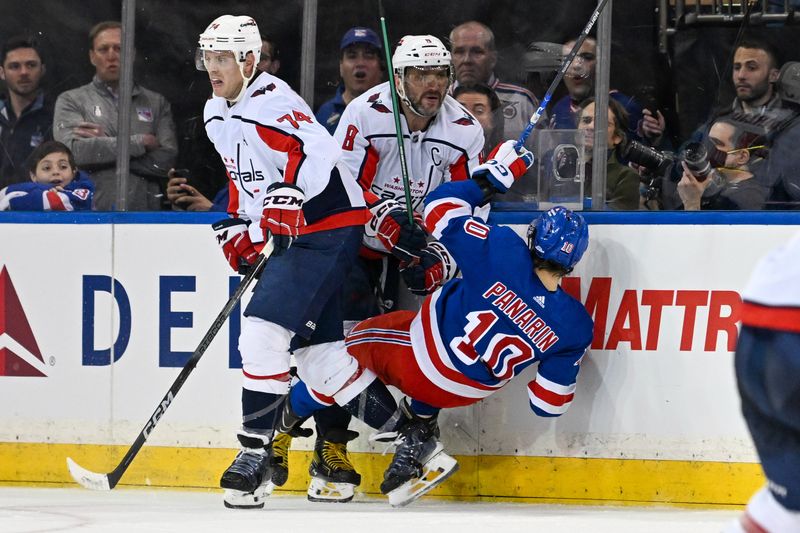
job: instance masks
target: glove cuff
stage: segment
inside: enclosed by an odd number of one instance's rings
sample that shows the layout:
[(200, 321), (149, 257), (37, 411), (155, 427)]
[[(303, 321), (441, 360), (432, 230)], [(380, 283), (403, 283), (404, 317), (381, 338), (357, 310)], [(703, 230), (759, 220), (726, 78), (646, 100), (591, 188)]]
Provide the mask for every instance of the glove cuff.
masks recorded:
[(392, 211), (403, 208), (402, 204), (393, 199), (383, 199), (369, 206), (371, 217), (365, 226), (365, 235), (369, 237), (376, 237), (385, 217)]
[(427, 245), (427, 249), (437, 255), (441, 260), (443, 267), (443, 275), (442, 284), (456, 277), (459, 273), (459, 269), (454, 259), (447, 250), (444, 245), (437, 241), (432, 241)]
[(297, 186), (290, 184), (281, 182), (277, 182), (270, 185), (267, 189), (263, 204), (263, 208), (272, 208), (292, 211), (301, 210), (305, 199), (305, 195), (302, 189)]

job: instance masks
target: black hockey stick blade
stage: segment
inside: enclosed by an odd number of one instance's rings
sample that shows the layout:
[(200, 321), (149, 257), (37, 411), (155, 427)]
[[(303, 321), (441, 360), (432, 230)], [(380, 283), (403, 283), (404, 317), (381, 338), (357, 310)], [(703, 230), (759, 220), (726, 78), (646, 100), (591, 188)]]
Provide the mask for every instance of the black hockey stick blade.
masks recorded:
[(134, 442), (118, 465), (113, 471), (103, 474), (93, 472), (84, 468), (67, 456), (66, 460), (70, 474), (77, 483), (88, 489), (102, 491), (108, 491), (113, 489), (124, 474), (155, 427), (158, 423), (193, 370), (254, 279), (259, 276), (274, 248), (271, 239), (265, 246), (255, 263), (242, 280), (234, 293), (229, 299), (172, 385), (167, 393), (159, 403)]

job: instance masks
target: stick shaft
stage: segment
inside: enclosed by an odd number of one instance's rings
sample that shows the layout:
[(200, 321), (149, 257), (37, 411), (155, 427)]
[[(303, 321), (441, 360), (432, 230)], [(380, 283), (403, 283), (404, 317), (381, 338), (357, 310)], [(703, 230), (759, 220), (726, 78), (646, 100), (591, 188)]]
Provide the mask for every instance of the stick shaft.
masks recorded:
[(389, 83), (392, 102), (393, 114), (398, 145), (401, 173), (403, 182), (409, 223), (413, 224), (414, 220), (409, 178), (404, 141), (400, 119), (401, 108), (399, 102), (396, 90), (394, 73), (391, 56), (391, 49), (389, 45), (388, 34), (382, 0), (378, 0), (380, 22), (384, 47), (387, 69), (389, 73)]
[(175, 397), (201, 358), (252, 282), (262, 271), (272, 250), (270, 241), (249, 271), (242, 280), (234, 293), (229, 299), (218, 315), (192, 355), (175, 380), (166, 394), (159, 403), (143, 428), (117, 467), (107, 475), (110, 490), (114, 488), (124, 474)]

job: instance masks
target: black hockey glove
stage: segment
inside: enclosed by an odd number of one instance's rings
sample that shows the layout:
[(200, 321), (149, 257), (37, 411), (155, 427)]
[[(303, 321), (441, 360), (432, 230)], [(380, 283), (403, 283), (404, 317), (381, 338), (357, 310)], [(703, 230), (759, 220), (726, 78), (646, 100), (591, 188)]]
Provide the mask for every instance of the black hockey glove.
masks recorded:
[(452, 258), (442, 244), (438, 242), (433, 242), (420, 252), (420, 258), (418, 262), (402, 264), (400, 270), (406, 285), (412, 293), (425, 296), (432, 293), (443, 284), (457, 275), (457, 267)]
[(415, 214), (413, 222), (409, 221), (408, 214), (403, 205), (394, 200), (385, 199), (379, 202), (370, 208), (373, 218), (368, 224), (367, 235), (374, 234), (386, 249), (401, 261), (410, 262), (419, 256), (420, 250), (426, 246), (426, 233), (417, 214)]

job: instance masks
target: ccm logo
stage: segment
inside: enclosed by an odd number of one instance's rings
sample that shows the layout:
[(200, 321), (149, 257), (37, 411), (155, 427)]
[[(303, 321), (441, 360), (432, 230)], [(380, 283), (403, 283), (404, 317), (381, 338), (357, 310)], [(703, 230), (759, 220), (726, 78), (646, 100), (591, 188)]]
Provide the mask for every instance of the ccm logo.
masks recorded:
[(273, 195), (265, 198), (263, 206), (266, 207), (273, 205), (276, 206), (297, 206), (298, 208), (302, 207), (303, 201), (299, 198), (295, 196), (287, 195), (283, 196), (279, 196)]
[(172, 402), (174, 398), (172, 391), (170, 390), (167, 395), (162, 401), (146, 424), (143, 433), (146, 440), (151, 432), (159, 420), (163, 415)]

